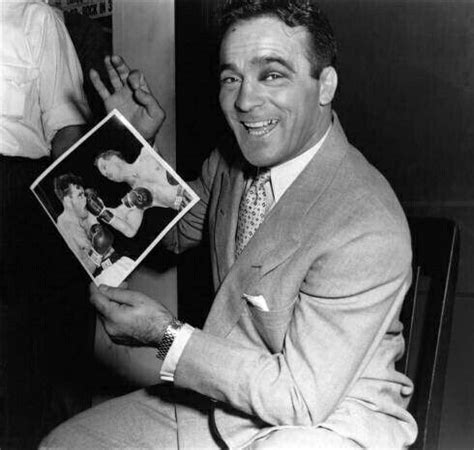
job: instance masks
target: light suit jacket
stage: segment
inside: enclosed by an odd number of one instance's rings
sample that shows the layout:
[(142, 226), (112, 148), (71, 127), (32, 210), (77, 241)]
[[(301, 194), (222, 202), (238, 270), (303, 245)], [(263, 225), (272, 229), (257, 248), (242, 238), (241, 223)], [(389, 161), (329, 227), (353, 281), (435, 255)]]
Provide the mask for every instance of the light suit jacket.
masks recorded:
[[(244, 188), (243, 160), (237, 149), (214, 152), (204, 164), (200, 179), (191, 184), (202, 200), (180, 223), (172, 244), (177, 251), (200, 242), (207, 223), (209, 229), (214, 281), (217, 293), (203, 330), (195, 330), (178, 363), (174, 385), (194, 391), (214, 400), (211, 421), (230, 448), (245, 446), (257, 437), (279, 427), (323, 427), (331, 429), (365, 447), (380, 448), (400, 448), (410, 444), (416, 436), (416, 424), (406, 409), (413, 387), (410, 380), (395, 370), (394, 363), (402, 355), (404, 348), (399, 312), (411, 279), (411, 243), (405, 216), (389, 184), (347, 140), (336, 115), (333, 127), (319, 151), (270, 212), (237, 261), (233, 257), (238, 208)], [(192, 447), (198, 427), (203, 425), (196, 409), (183, 406), (177, 410), (180, 443)], [(263, 311), (246, 301), (249, 296), (263, 295), (270, 311)], [(193, 429), (193, 414), (198, 425)]]

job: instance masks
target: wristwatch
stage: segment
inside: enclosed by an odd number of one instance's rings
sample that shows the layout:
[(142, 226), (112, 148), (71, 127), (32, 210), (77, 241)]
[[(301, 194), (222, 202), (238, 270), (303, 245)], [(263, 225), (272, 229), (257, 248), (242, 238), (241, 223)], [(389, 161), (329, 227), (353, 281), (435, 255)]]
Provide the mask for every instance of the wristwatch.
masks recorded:
[(157, 352), (156, 357), (159, 359), (164, 360), (176, 337), (179, 331), (183, 327), (183, 323), (178, 320), (173, 318), (169, 325), (168, 325), (162, 338), (157, 347)]
[(184, 188), (180, 185), (178, 185), (176, 196), (174, 201), (173, 208), (177, 210), (181, 210), (184, 205), (183, 206), (184, 196)]

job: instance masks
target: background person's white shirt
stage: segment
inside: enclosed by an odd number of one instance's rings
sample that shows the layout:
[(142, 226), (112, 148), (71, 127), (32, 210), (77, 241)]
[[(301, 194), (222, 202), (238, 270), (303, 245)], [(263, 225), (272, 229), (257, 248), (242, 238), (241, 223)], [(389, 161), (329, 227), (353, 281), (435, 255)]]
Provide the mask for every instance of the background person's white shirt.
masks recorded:
[(89, 111), (82, 87), (83, 79), (81, 67), (71, 40), (64, 24), (52, 8), (40, 1), (14, 1), (0, 0), (0, 155), (19, 156), (35, 159), (50, 155), (52, 139), (57, 131), (67, 126), (83, 124)]

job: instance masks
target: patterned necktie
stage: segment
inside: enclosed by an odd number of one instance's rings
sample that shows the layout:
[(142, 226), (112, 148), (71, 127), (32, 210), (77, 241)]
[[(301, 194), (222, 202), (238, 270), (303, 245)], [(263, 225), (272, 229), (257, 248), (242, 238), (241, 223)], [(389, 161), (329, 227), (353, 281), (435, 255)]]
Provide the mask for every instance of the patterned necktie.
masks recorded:
[(265, 170), (256, 176), (248, 189), (244, 194), (240, 203), (239, 210), (236, 236), (235, 255), (236, 259), (240, 255), (247, 244), (264, 219), (268, 201), (266, 192), (265, 185), (270, 179), (270, 170)]

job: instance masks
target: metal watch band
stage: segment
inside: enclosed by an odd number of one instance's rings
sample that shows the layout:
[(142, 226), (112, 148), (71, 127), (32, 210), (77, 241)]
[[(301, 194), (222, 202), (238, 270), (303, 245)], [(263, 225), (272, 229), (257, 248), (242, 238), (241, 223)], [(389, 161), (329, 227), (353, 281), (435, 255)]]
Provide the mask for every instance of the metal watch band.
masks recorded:
[(157, 347), (157, 352), (156, 357), (159, 359), (164, 360), (177, 335), (179, 331), (182, 327), (183, 323), (178, 320), (173, 318), (171, 322), (168, 326), (160, 342)]
[(174, 202), (174, 206), (173, 204), (174, 209), (178, 210), (182, 209), (184, 197), (184, 188), (180, 185), (178, 185), (176, 196)]

